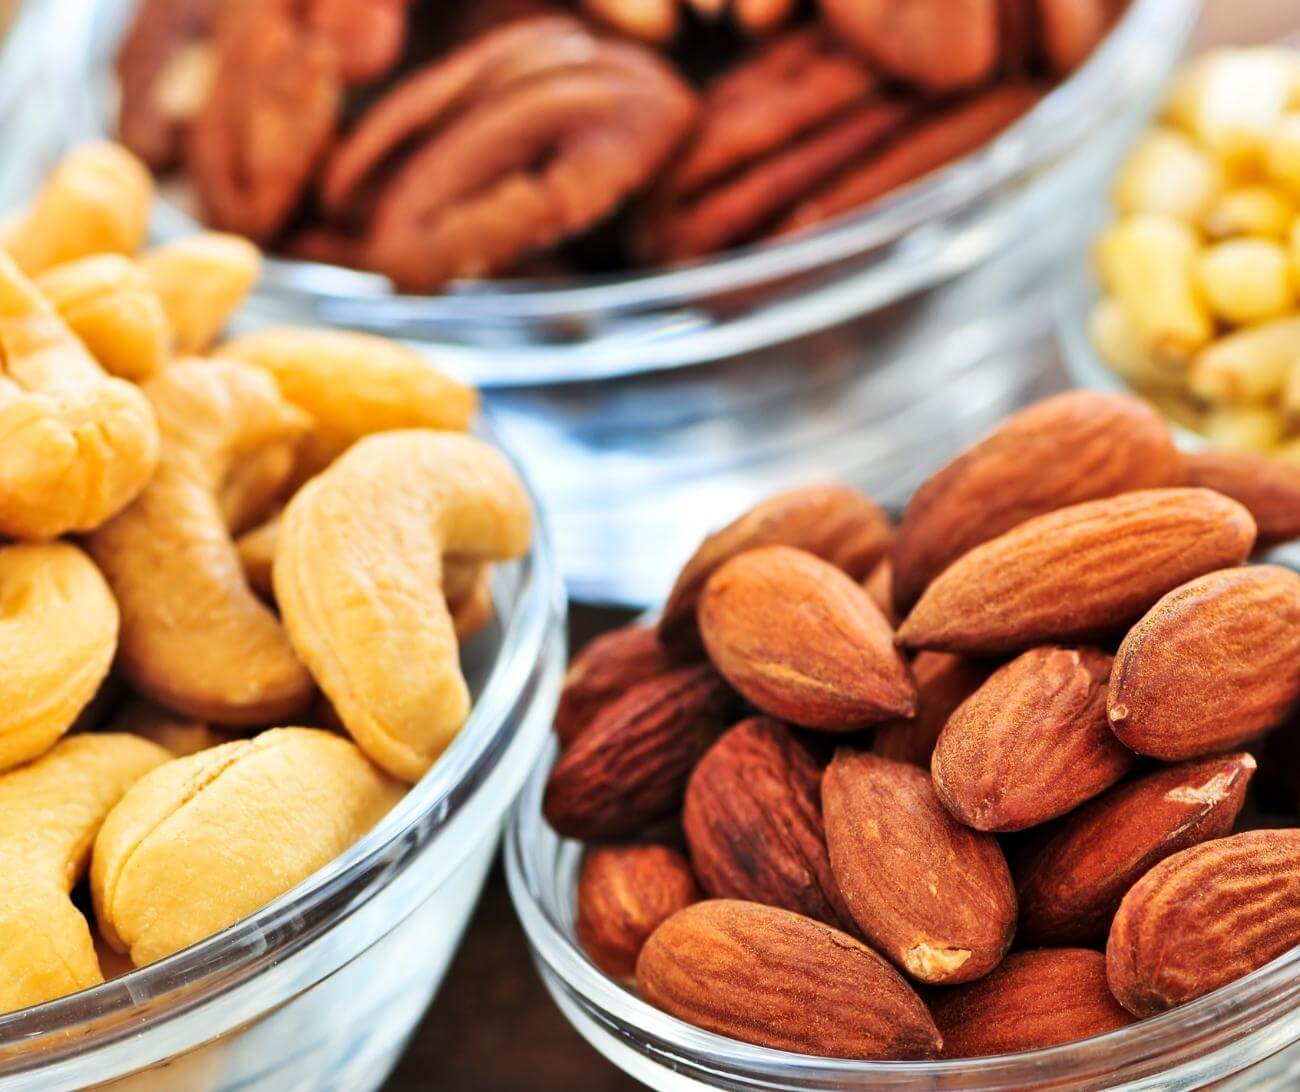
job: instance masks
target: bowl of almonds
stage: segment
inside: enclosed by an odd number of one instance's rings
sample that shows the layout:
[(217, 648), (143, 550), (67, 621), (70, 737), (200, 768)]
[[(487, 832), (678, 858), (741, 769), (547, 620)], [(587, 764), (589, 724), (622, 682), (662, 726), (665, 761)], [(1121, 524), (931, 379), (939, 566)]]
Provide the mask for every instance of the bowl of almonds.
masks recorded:
[(772, 496), (699, 544), (655, 618), (600, 637), (574, 657), (555, 720), (556, 741), (517, 806), (506, 854), (512, 891), (546, 986), (569, 1018), (602, 1053), (651, 1087), (934, 1088), (1290, 1087), (1300, 1043), (1300, 887), (1295, 760), (1300, 702), (1300, 575), (1259, 555), (1269, 500), (1247, 489), (1217, 490), (1198, 483), (1159, 414), (1130, 395), (1072, 391), (1020, 411), (925, 482), (895, 522), (864, 495), (841, 486), (812, 486)]

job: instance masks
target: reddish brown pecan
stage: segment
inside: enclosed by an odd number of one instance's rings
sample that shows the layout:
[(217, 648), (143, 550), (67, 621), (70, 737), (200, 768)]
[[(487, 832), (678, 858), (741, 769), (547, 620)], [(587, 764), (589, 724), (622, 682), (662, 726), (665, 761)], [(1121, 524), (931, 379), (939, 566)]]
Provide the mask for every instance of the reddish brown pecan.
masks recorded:
[(1063, 76), (1070, 74), (1086, 60), (1108, 31), (1112, 20), (1114, 0), (1036, 0), (1043, 55), (1052, 73)]
[(619, 32), (646, 42), (665, 43), (676, 39), (681, 29), (683, 7), (692, 9), (700, 16), (711, 20), (727, 16), (745, 33), (760, 34), (770, 32), (786, 22), (796, 7), (796, 0), (582, 0), (584, 10)]
[(305, 13), (308, 24), (331, 41), (338, 53), (342, 78), (347, 84), (363, 84), (384, 76), (399, 59), (406, 37), (407, 15), (411, 0), (311, 0)]

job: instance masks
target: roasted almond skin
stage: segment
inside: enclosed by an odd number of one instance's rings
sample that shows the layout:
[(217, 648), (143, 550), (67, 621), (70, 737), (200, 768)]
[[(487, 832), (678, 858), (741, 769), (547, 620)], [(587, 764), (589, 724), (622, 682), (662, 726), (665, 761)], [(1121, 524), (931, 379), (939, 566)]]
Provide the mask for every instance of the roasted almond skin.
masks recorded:
[(911, 665), (918, 692), (918, 709), (914, 718), (892, 720), (875, 728), (871, 745), (872, 752), (887, 758), (909, 762), (929, 770), (935, 745), (943, 728), (954, 711), (986, 681), (994, 668), (991, 664), (946, 653), (924, 651), (917, 655)]
[(894, 1060), (935, 1058), (943, 1044), (925, 1005), (901, 976), (871, 949), (838, 929), (788, 911), (737, 900), (710, 900), (686, 908), (664, 922), (644, 945), (637, 966), (637, 983), (642, 997), (649, 1003), (700, 1028), (758, 1045), (824, 1057)]
[(572, 662), (567, 672), (554, 720), (554, 728), (565, 747), (588, 726), (601, 707), (639, 683), (670, 670), (673, 666), (659, 642), (654, 628), (642, 625), (629, 625), (602, 634), (589, 642)]
[(1150, 1016), (1196, 998), (1247, 975), (1300, 943), (1300, 829), (1251, 831), (1197, 845), (1167, 858), (1144, 875), (1123, 898), (1111, 927), (1107, 947), (1107, 975), (1114, 996), (1129, 1011), (1140, 1017)]
[(1083, 642), (1118, 632), (1141, 617), (1161, 596), (1189, 580), (1245, 560), (1255, 543), (1255, 522), (1239, 503), (1206, 489), (1172, 488), (1138, 491), (1067, 507), (1033, 519), (966, 553), (931, 583), (897, 634), (901, 645), (976, 655), (1009, 653), (1049, 643)]
[(705, 647), (714, 665), (739, 693), (764, 712), (792, 724), (827, 731), (851, 731), (895, 717), (915, 714), (916, 689), (907, 666), (894, 646), (892, 630), (865, 591), (840, 569), (804, 551), (778, 545), (753, 549), (730, 560), (712, 575), (699, 601), (698, 619)]
[(550, 773), (543, 799), (543, 814), (559, 834), (591, 842), (624, 838), (671, 811), (680, 803), (691, 769), (739, 708), (734, 693), (708, 664), (674, 670), (639, 684), (600, 711), (592, 723), (559, 758)]
[(576, 932), (584, 949), (598, 967), (617, 977), (630, 976), (635, 972), (636, 960), (645, 941), (662, 922), (701, 897), (690, 867), (682, 855), (668, 847), (648, 844), (593, 848), (586, 854), (578, 882)]
[(944, 1040), (943, 1057), (966, 1058), (1010, 1054), (1073, 1042), (1133, 1024), (1134, 1018), (1114, 1000), (1107, 983), (1105, 957), (1098, 951), (1075, 949), (1045, 949), (1016, 952), (982, 980), (931, 994), (931, 1010)]
[(1257, 766), (1251, 754), (1239, 753), (1192, 761), (1159, 770), (1112, 789), (1065, 818), (1024, 851), (1015, 862), (1020, 914), (1018, 933), (1021, 942), (1037, 945), (1092, 945), (1104, 940), (1119, 904), (1132, 885), (1160, 861), (1191, 846), (1228, 835), (1244, 803), (1247, 787)]
[(864, 588), (892, 628), (896, 628), (901, 619), (894, 607), (892, 588), (892, 565), (889, 559), (885, 558), (878, 563), (863, 582)]
[(888, 551), (893, 528), (885, 512), (858, 490), (839, 485), (815, 485), (779, 493), (759, 503), (726, 527), (707, 537), (684, 566), (663, 608), (659, 624), (660, 637), (666, 646), (675, 650), (699, 649), (699, 638), (694, 617), (699, 599), (712, 574), (729, 559), (758, 546), (781, 545), (795, 547), (821, 558), (858, 580), (864, 579)]
[(1179, 760), (1235, 747), (1282, 722), (1300, 701), (1300, 575), (1278, 566), (1254, 565), (1211, 573), (1189, 582), (1164, 596), (1132, 629), (1119, 648), (1111, 681), (1109, 699), (1109, 724), (1120, 741), (1136, 752), (1167, 760)]
[(1257, 453), (1208, 450), (1184, 456), (1187, 484), (1211, 489), (1237, 500), (1250, 511), (1258, 526), (1258, 546), (1265, 547), (1300, 538), (1300, 467)]
[(686, 790), (683, 825), (693, 867), (703, 889), (712, 897), (742, 899), (787, 909), (855, 933), (858, 929), (842, 898), (830, 865), (821, 810), (821, 771), (813, 757), (787, 727), (769, 718), (752, 718), (728, 730), (705, 755), (692, 774)]
[(1116, 783), (1132, 767), (1133, 754), (1117, 742), (1107, 723), (1107, 691), (1112, 662), (1109, 654), (1093, 648), (1067, 649), (1049, 646), (1028, 651), (999, 669), (953, 713), (936, 742), (931, 768), (937, 795), (956, 818), (979, 831), (1019, 831), (1062, 815)]
[(845, 900), (866, 940), (916, 980), (932, 984), (966, 982), (986, 974), (1001, 961), (1012, 941), (1016, 918), (1016, 899), (1006, 861), (995, 837), (960, 825), (941, 804), (926, 773), (913, 765), (840, 748), (823, 777), (823, 805), (831, 864)]
[(905, 614), (931, 581), (960, 556), (1031, 518), (1062, 508), (1128, 491), (1181, 484), (1181, 465), (1167, 425), (1151, 407), (1135, 398), (1107, 393), (1079, 391), (1056, 396), (1019, 412), (921, 486), (906, 509), (891, 550), (895, 604)]

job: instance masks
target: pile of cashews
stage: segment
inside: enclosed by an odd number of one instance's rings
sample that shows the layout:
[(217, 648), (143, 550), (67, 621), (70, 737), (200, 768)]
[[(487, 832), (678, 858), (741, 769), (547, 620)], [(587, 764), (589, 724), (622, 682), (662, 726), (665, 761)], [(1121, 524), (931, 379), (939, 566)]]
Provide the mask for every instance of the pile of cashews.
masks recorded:
[[(30, 206), (0, 230), (0, 771), (0, 1014), (102, 983), (107, 965), (151, 963), (217, 932), (283, 894), (358, 840), (426, 772), (469, 718), (470, 695), (460, 667), (459, 645), (491, 619), (488, 568), (527, 552), (533, 524), (527, 492), (504, 456), (468, 434), (478, 397), (406, 347), (364, 334), (273, 328), (215, 344), (259, 275), (261, 255), (243, 239), (210, 233), (143, 250), (154, 191), (147, 169), (119, 145), (81, 147), (58, 165)], [(88, 872), (94, 926), (71, 897)]]

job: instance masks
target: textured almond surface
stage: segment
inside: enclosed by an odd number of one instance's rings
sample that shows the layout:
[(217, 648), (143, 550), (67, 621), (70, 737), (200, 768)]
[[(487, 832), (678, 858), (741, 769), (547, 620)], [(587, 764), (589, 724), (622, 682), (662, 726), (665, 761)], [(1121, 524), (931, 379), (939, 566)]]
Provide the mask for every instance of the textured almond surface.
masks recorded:
[(1251, 973), (1300, 943), (1300, 830), (1255, 830), (1194, 846), (1155, 865), (1125, 896), (1113, 922), (1107, 946), (1107, 974), (1113, 993), (1126, 1009), (1138, 1016), (1149, 1016), (1199, 997)]
[(987, 680), (992, 670), (988, 663), (945, 653), (924, 651), (916, 656), (911, 666), (918, 692), (918, 707), (915, 717), (892, 720), (877, 727), (872, 738), (872, 751), (884, 757), (905, 761), (929, 769), (936, 741), (952, 713)]
[(1255, 525), (1247, 510), (1233, 500), (1204, 489), (1175, 488), (1134, 492), (1065, 508), (1031, 520), (965, 554), (933, 581), (899, 631), (899, 641), (907, 648), (926, 648), (970, 654), (991, 654), (1017, 651), (1043, 644), (1094, 639), (1133, 623), (1165, 593), (1196, 577), (1246, 560), (1255, 541)]
[(706, 649), (715, 666), (741, 694), (761, 710), (795, 725), (831, 731), (849, 731), (916, 711), (916, 690), (907, 667), (895, 648), (891, 628), (865, 591), (842, 571), (807, 552), (782, 546), (753, 549), (730, 560), (713, 574), (699, 602), (699, 625)]
[(742, 901), (715, 900), (695, 904), (670, 918), (656, 930), (643, 949), (637, 965), (637, 982), (642, 996), (648, 1003), (701, 1028), (754, 1044), (813, 1055), (865, 1059), (919, 1059), (937, 1056), (942, 1044), (926, 1006), (900, 975), (872, 950), (839, 930), (791, 912)]
[(1022, 943), (1051, 945), (1092, 944), (1104, 939), (1121, 900), (1134, 883), (1160, 861), (1195, 844), (1228, 835), (1244, 802), (1247, 786), (1257, 766), (1251, 755), (1240, 753), (1192, 761), (1159, 770), (1109, 791), (1063, 819), (1018, 858), (1015, 869), (1020, 907), (1019, 939)]
[(823, 777), (823, 803), (832, 868), (844, 897), (865, 938), (912, 977), (927, 983), (957, 983), (980, 977), (999, 963), (1010, 945), (1015, 926), (1016, 904), (1011, 878), (1001, 849), (993, 836), (974, 831), (957, 822), (941, 804), (926, 773), (913, 765), (841, 748)]
[(1300, 467), (1266, 456), (1250, 452), (1204, 451), (1185, 456), (1187, 484), (1209, 488), (1238, 500), (1250, 511), (1257, 524), (1259, 546), (1273, 545), (1300, 537)]
[(1107, 985), (1105, 959), (1099, 952), (1081, 949), (1044, 949), (1014, 953), (983, 980), (932, 994), (931, 1008), (944, 1040), (944, 1057), (979, 1057), (1015, 1053), (1078, 1041), (1132, 1024), (1134, 1018), (1117, 1004)]
[(1300, 575), (1277, 566), (1251, 566), (1215, 572), (1183, 585), (1162, 598), (1128, 634), (1117, 654), (1109, 695), (1109, 719), (1115, 735), (1131, 749), (1161, 759), (1176, 760), (1227, 749), (1240, 744), (1281, 722), (1300, 703)]
[(1046, 647), (1028, 651), (1000, 669), (953, 713), (940, 735), (931, 762), (936, 792), (951, 813), (968, 826), (987, 831), (1017, 831), (1058, 817), (1113, 785), (1132, 767), (1133, 755), (1117, 742), (1107, 723), (1106, 700), (1112, 658), (1101, 650)]
[(1155, 411), (1135, 397), (1079, 391), (1060, 395), (1023, 410), (923, 484), (907, 507), (891, 551), (895, 602), (905, 613), (927, 585), (962, 554), (1033, 517), (1071, 505), (1128, 491), (1179, 484), (1180, 464), (1167, 426)]
[(863, 587), (889, 623), (891, 627), (896, 628), (901, 619), (895, 609), (892, 590), (892, 565), (887, 557), (878, 563), (863, 582)]
[(648, 678), (670, 670), (672, 666), (652, 627), (638, 625), (629, 625), (602, 634), (587, 644), (570, 664), (554, 719), (554, 727), (562, 743), (566, 745), (587, 727), (602, 706)]
[(767, 718), (754, 718), (729, 729), (710, 749), (693, 772), (686, 791), (683, 824), (693, 866), (703, 889), (713, 897), (743, 899), (788, 909), (856, 933), (857, 928), (842, 899), (830, 865), (821, 810), (821, 771), (808, 751), (783, 724)]

